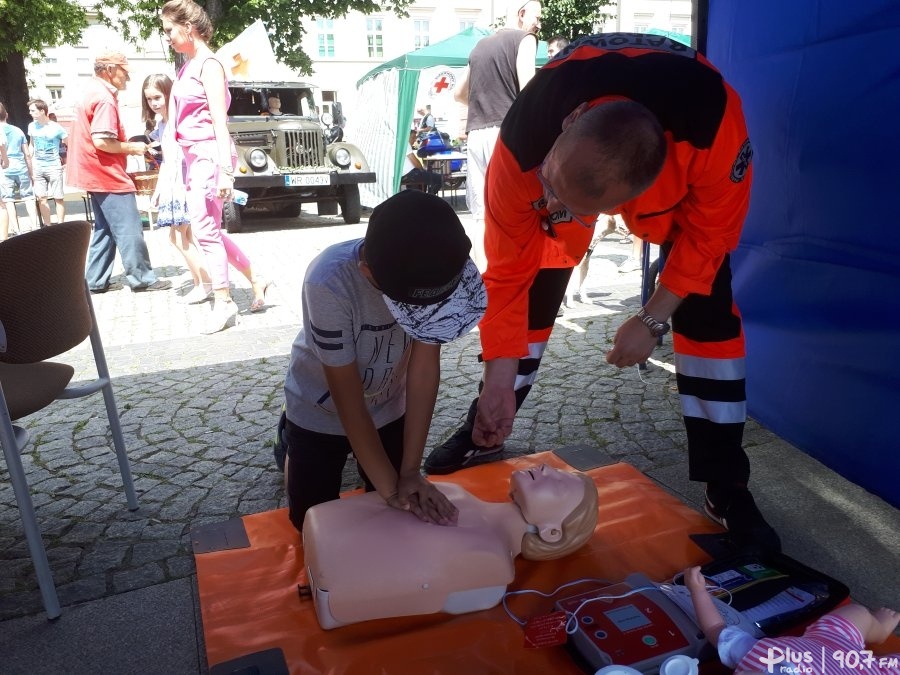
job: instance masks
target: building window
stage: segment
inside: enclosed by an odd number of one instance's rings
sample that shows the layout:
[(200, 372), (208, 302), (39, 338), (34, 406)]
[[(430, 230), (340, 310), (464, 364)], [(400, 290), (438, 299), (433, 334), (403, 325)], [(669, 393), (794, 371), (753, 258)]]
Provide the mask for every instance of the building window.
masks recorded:
[(474, 27), (476, 21), (472, 20), (459, 20), (459, 30), (460, 32)]
[(370, 58), (383, 57), (383, 26), (382, 19), (378, 18), (366, 18), (367, 34), (367, 41), (368, 55)]
[(318, 53), (319, 57), (334, 57), (334, 22), (330, 19), (317, 19), (318, 39)]
[(691, 17), (686, 15), (672, 15), (671, 18), (672, 31), (680, 34), (690, 35), (691, 31)]
[(55, 64), (58, 62), (57, 58), (53, 57), (45, 57), (43, 61), (46, 64)]
[(654, 14), (646, 13), (634, 13), (634, 27), (633, 31), (636, 33), (646, 33), (653, 23)]
[(334, 104), (336, 100), (336, 91), (323, 90), (321, 93), (322, 97), (322, 113), (328, 113), (333, 115)]
[(62, 99), (63, 95), (63, 87), (48, 87), (49, 96), (52, 101), (57, 101)]
[(427, 20), (414, 20), (414, 48), (419, 49), (428, 46), (430, 43), (430, 22)]

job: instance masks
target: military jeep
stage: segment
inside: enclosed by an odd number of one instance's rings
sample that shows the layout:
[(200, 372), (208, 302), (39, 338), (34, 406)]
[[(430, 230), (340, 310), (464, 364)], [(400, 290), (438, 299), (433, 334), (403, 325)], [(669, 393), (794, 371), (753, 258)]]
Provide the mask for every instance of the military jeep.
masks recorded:
[[(361, 151), (353, 144), (335, 141), (318, 117), (312, 92), (314, 85), (302, 82), (279, 81), (251, 82), (241, 81), (228, 84), (232, 99), (228, 113), (228, 128), (237, 150), (234, 188), (248, 194), (247, 204), (225, 202), (222, 226), (229, 232), (240, 232), (243, 209), (264, 210), (283, 217), (298, 217), (303, 203), (316, 202), (319, 215), (337, 215), (339, 205), (345, 223), (354, 224), (360, 221), (361, 211), (358, 183), (375, 182), (375, 177)], [(281, 114), (268, 114), (268, 98), (276, 95), (281, 101)]]

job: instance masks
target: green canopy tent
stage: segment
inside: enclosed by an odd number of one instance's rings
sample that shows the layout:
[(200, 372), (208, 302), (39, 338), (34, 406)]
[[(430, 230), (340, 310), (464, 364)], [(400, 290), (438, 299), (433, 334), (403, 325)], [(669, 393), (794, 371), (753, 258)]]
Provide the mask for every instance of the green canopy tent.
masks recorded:
[[(373, 68), (357, 82), (356, 113), (347, 121), (346, 137), (359, 145), (376, 173), (377, 183), (360, 185), (362, 204), (373, 207), (398, 190), (404, 158), (408, 151), (408, 131), (412, 122), (417, 98), (421, 93), (420, 74), (427, 69), (434, 81), (431, 89), (440, 88), (439, 95), (450, 96), (463, 68), (467, 65), (470, 52), (479, 40), (491, 34), (489, 30), (473, 27), (441, 41), (403, 55)], [(546, 43), (539, 43), (538, 65), (546, 61)]]

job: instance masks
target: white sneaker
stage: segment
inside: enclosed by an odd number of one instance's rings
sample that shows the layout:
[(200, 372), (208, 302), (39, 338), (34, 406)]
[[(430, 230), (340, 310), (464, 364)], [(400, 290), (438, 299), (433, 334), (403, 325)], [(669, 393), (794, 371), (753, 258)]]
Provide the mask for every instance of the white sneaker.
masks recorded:
[(211, 314), (206, 320), (206, 324), (202, 332), (205, 334), (212, 334), (225, 329), (233, 321), (235, 326), (239, 323), (238, 316), (238, 308), (235, 302), (231, 299), (225, 300), (214, 299)]
[(636, 271), (640, 271), (641, 267), (640, 261), (637, 258), (630, 257), (619, 267), (618, 271), (621, 273), (628, 273)]
[(200, 304), (211, 298), (212, 294), (212, 291), (203, 285), (198, 285), (193, 287), (191, 291), (179, 298), (179, 302), (183, 304)]

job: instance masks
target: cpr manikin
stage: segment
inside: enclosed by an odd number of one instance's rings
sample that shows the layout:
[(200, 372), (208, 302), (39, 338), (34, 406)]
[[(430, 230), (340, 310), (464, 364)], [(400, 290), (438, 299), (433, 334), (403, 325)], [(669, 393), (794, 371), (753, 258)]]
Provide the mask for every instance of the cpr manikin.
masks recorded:
[(598, 520), (596, 486), (585, 474), (572, 473), (544, 466), (515, 472), (510, 476), (510, 502), (496, 503), (484, 502), (459, 486), (447, 483), (435, 484), (459, 510), (457, 526), (443, 526), (423, 522), (411, 513), (387, 506), (375, 492), (316, 505), (307, 512), (303, 527), (304, 555), (319, 622), (325, 629), (373, 619), (444, 612), (459, 614), (495, 607), (514, 578), (514, 558), (521, 553), (528, 560), (547, 560), (563, 557), (587, 543)]

